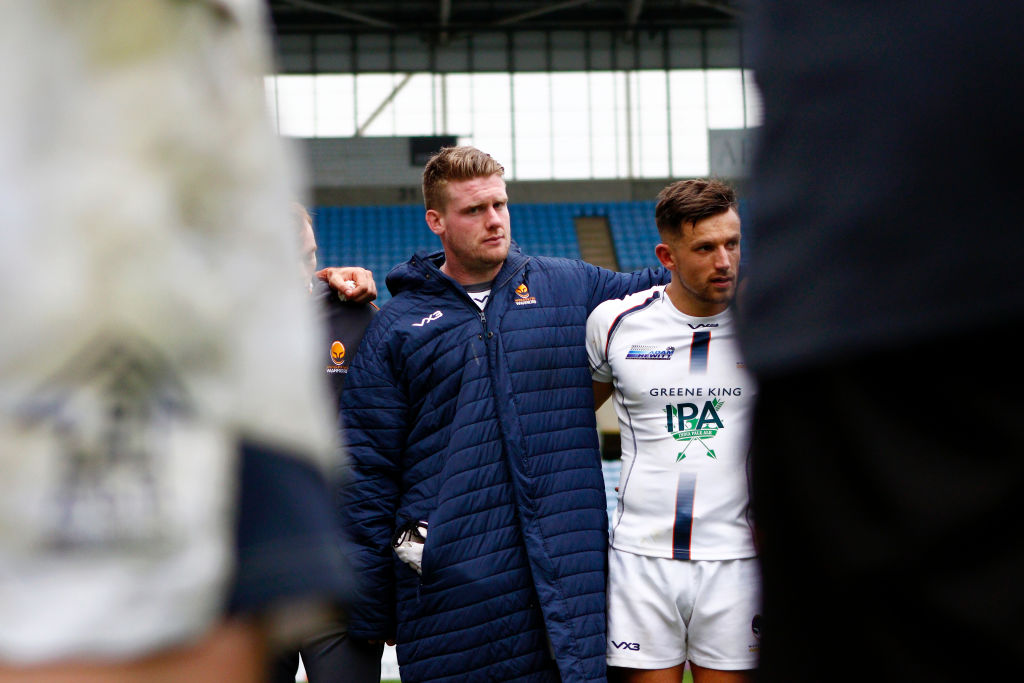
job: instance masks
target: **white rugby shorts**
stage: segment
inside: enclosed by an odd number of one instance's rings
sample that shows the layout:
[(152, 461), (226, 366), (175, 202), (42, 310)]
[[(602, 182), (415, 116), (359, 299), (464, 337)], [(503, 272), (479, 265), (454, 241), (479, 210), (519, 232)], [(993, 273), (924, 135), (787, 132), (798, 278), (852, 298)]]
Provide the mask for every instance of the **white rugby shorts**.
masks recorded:
[(607, 662), (609, 666), (648, 669), (670, 668), (688, 660), (702, 667), (721, 670), (741, 670), (757, 668), (760, 636), (760, 573), (757, 558), (694, 561), (643, 556), (611, 548), (609, 558)]

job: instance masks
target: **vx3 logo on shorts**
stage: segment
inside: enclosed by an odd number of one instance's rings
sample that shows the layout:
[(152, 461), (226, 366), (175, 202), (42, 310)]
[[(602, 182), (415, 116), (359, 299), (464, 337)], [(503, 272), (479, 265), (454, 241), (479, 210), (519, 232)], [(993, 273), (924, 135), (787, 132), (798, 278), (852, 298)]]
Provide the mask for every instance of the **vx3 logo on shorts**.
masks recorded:
[(428, 316), (423, 318), (419, 323), (412, 323), (412, 326), (421, 327), (443, 316), (442, 312), (438, 310), (439, 311), (435, 311)]
[(611, 641), (613, 645), (616, 649), (624, 650), (639, 651), (640, 649), (640, 643), (632, 643), (623, 641), (621, 642)]

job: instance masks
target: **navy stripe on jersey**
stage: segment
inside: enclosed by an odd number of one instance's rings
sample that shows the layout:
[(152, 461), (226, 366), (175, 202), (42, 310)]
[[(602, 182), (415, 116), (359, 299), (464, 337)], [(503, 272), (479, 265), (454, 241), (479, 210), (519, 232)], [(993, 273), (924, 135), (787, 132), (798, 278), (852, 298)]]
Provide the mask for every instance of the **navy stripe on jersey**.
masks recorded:
[(676, 512), (673, 530), (673, 559), (689, 560), (693, 518), (693, 509), (697, 476), (695, 472), (685, 471), (679, 474), (677, 486), (676, 507)]
[(702, 373), (707, 372), (709, 353), (709, 348), (711, 335), (711, 331), (697, 331), (693, 333), (691, 345), (690, 364), (690, 371)]
[(640, 304), (624, 311), (617, 316), (608, 330), (604, 352), (604, 356), (606, 363), (608, 360), (608, 348), (613, 334), (622, 320), (628, 315), (644, 309), (659, 299), (660, 295), (660, 289), (653, 292), (650, 297)]

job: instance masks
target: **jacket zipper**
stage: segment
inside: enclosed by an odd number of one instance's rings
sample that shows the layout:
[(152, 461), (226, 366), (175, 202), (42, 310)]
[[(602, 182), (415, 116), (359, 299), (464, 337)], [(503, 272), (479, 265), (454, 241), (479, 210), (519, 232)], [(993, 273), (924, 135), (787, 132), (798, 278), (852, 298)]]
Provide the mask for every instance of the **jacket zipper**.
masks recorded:
[[(478, 316), (481, 322), (483, 333), (478, 337), (482, 340), (488, 339), (493, 337), (493, 333), (487, 329), (487, 317), (484, 310), (479, 309), (477, 305), (463, 288), (457, 288), (456, 290), (461, 296), (473, 309), (477, 309)], [(499, 284), (492, 288), (492, 294), (489, 298), (485, 308), (489, 305), (494, 298), (493, 293), (503, 287), (517, 275), (529, 262), (530, 258), (526, 257), (521, 264), (508, 274), (508, 276)]]

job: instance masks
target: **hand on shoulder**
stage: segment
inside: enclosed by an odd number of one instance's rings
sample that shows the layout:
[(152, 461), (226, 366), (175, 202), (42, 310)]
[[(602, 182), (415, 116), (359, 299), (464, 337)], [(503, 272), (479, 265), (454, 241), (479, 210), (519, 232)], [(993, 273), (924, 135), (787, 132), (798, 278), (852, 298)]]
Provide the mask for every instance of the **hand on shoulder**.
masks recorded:
[(368, 303), (377, 298), (377, 287), (370, 270), (358, 267), (327, 267), (316, 272), (316, 277), (325, 282), (333, 289), (344, 295), (347, 300), (359, 303)]

